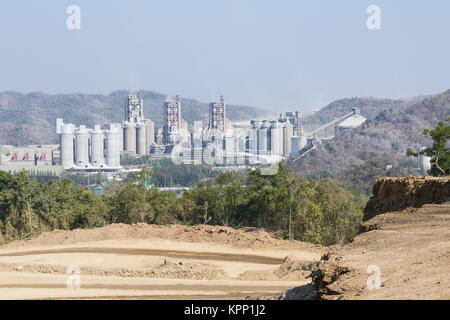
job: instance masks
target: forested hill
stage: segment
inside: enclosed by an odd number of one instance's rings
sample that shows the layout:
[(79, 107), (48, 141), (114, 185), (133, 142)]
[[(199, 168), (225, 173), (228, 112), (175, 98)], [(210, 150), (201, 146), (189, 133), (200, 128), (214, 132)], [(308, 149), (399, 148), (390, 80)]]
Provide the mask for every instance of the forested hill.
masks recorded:
[[(128, 91), (116, 91), (107, 95), (85, 94), (58, 94), (52, 95), (40, 92), (25, 94), (14, 92), (6, 92), (0, 93), (0, 144), (22, 145), (33, 144), (55, 143), (57, 139), (55, 132), (55, 126), (56, 118), (63, 117), (66, 122), (71, 122), (78, 125), (83, 124), (90, 126), (97, 124), (103, 125), (112, 122), (121, 122), (124, 117), (124, 104)], [(157, 126), (162, 126), (163, 114), (163, 103), (166, 95), (151, 91), (142, 90), (136, 93), (144, 98), (144, 115), (154, 121)], [(182, 98), (182, 116), (191, 126), (194, 120), (208, 120), (208, 104), (191, 99)], [(227, 105), (227, 117), (231, 120), (246, 120), (266, 116), (272, 112), (253, 107), (245, 106)]]
[[(381, 175), (402, 175), (410, 173), (413, 168), (417, 167), (416, 159), (406, 157), (406, 150), (409, 148), (417, 150), (432, 143), (431, 139), (423, 134), (424, 128), (435, 128), (440, 120), (450, 117), (450, 89), (442, 93), (408, 100), (368, 99), (358, 98), (336, 101), (308, 118), (309, 123), (324, 123), (350, 111), (352, 107), (361, 107), (361, 112), (368, 120), (362, 127), (348, 132), (334, 139), (320, 143), (316, 143), (317, 148), (295, 163), (291, 163), (291, 168), (306, 175), (332, 175), (349, 173), (354, 174), (357, 170), (360, 176), (367, 177), (369, 186), (373, 183), (371, 179)], [(387, 165), (392, 165), (394, 169), (386, 170)]]

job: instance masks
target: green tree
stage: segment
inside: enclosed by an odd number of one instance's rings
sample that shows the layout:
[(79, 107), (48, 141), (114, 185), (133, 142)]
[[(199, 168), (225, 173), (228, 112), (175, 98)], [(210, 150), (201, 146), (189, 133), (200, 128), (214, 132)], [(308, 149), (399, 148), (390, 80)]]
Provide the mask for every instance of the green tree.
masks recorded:
[(437, 127), (433, 129), (424, 129), (423, 133), (430, 136), (433, 140), (432, 146), (425, 149), (420, 152), (414, 152), (410, 149), (408, 149), (406, 154), (409, 156), (417, 156), (421, 154), (428, 156), (432, 158), (432, 167), (428, 174), (435, 176), (444, 176), (450, 174), (450, 149), (448, 146), (448, 142), (450, 138), (450, 118), (448, 118), (443, 121), (439, 122)]

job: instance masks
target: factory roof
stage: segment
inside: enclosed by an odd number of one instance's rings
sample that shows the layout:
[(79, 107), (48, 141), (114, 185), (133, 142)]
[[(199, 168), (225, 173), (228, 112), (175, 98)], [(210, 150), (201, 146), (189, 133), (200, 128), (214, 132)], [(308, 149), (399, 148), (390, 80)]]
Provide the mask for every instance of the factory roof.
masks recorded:
[(351, 116), (345, 119), (345, 120), (338, 124), (338, 127), (343, 127), (354, 128), (358, 127), (364, 123), (367, 119), (361, 115), (359, 114), (355, 114)]

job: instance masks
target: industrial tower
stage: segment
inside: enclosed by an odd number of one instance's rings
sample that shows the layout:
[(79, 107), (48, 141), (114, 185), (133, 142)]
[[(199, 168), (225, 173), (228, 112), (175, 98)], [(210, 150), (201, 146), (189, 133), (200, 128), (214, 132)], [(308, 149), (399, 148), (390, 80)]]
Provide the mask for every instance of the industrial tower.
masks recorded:
[(178, 143), (183, 140), (184, 131), (187, 131), (187, 122), (181, 118), (181, 101), (178, 95), (174, 98), (167, 97), (164, 103), (164, 116), (163, 139), (163, 143), (169, 145), (174, 145)]
[(126, 101), (125, 116), (125, 121), (132, 123), (139, 123), (144, 121), (143, 106), (143, 99), (134, 94), (129, 94)]
[(226, 129), (226, 106), (224, 102), (224, 98), (225, 97), (221, 96), (219, 101), (211, 102), (209, 105), (209, 129), (213, 130), (217, 130), (223, 133)]
[(154, 143), (155, 137), (154, 130), (155, 130), (153, 121), (145, 118), (143, 110), (143, 99), (135, 94), (128, 94), (125, 105), (125, 119), (122, 123), (122, 130), (121, 149), (123, 153), (129, 156), (133, 156), (137, 155), (141, 156), (149, 154), (150, 146)]

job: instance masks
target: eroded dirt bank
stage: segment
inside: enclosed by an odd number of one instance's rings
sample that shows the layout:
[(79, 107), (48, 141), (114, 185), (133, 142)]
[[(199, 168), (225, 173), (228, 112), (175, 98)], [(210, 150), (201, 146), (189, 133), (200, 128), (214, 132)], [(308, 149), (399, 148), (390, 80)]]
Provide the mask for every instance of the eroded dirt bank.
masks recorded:
[(450, 178), (440, 178), (428, 176), (424, 177), (419, 177), (411, 176), (400, 178), (379, 178), (374, 184), (373, 191), (373, 195), (369, 200), (364, 211), (364, 215), (363, 220), (366, 221), (377, 215), (382, 213), (402, 210), (411, 207), (419, 207), (425, 204), (439, 204), (450, 200)]
[(406, 178), (383, 178), (376, 181), (374, 188), (374, 195), (370, 200), (365, 210), (365, 221), (358, 236), (348, 245), (330, 247), (328, 251), (314, 267), (310, 275), (313, 281), (311, 285), (300, 286), (274, 298), (285, 299), (303, 299), (308, 298), (331, 299), (450, 299), (450, 202), (445, 202), (450, 196), (450, 178), (408, 177)]

